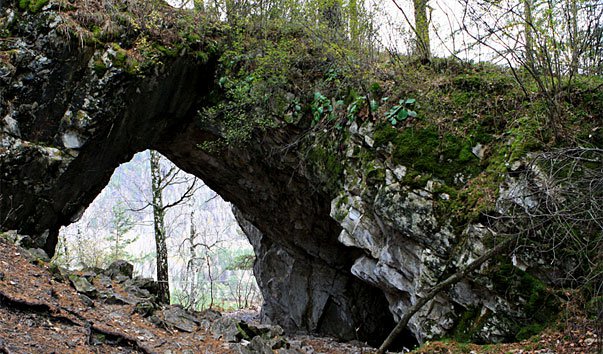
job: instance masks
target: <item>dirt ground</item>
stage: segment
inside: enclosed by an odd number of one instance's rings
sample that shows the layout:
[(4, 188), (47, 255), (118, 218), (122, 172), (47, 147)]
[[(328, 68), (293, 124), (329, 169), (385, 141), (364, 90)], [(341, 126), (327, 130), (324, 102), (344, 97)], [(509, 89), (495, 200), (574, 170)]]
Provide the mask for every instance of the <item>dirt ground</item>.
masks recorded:
[[(206, 321), (191, 332), (154, 324), (136, 311), (134, 304), (109, 304), (105, 301), (86, 298), (77, 293), (69, 281), (58, 281), (49, 270), (49, 265), (43, 262), (32, 263), (23, 256), (23, 250), (5, 241), (0, 241), (0, 353), (217, 353), (239, 353), (241, 349), (211, 333), (211, 320)], [(539, 335), (518, 343), (481, 346), (447, 341), (427, 343), (413, 352), (425, 353), (603, 353), (599, 327), (578, 313), (566, 319), (556, 330), (548, 330)], [(314, 353), (337, 354), (371, 353), (375, 350), (360, 343), (341, 343), (334, 339), (304, 335), (284, 336), (288, 344), (273, 353)], [(243, 311), (238, 313), (224, 315), (248, 321), (254, 321), (254, 312)], [(116, 293), (122, 291), (117, 283), (103, 285), (113, 287)]]

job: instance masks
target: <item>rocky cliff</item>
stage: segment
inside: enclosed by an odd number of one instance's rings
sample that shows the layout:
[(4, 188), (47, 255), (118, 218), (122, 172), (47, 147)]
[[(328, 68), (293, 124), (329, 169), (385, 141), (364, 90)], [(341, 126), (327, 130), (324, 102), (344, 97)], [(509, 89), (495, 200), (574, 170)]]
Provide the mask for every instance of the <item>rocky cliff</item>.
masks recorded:
[[(160, 4), (127, 2), (117, 9), (105, 11), (100, 2), (9, 2), (0, 11), (0, 228), (29, 235), (29, 243), (53, 254), (59, 227), (74, 222), (107, 182), (114, 169), (140, 151), (155, 148), (182, 169), (197, 176), (237, 208), (237, 217), (258, 255), (254, 270), (265, 299), (263, 317), (288, 329), (330, 334), (346, 339), (382, 340), (403, 313), (441, 279), (473, 261), (496, 242), (496, 234), (480, 213), (495, 206), (500, 186), (511, 181), (505, 163), (519, 158), (530, 142), (509, 140), (497, 134), (507, 128), (526, 135), (526, 125), (513, 126), (491, 117), (487, 123), (467, 124), (468, 119), (483, 114), (483, 110), (509, 112), (519, 104), (516, 97), (497, 101), (496, 94), (512, 88), (506, 78), (482, 81), (466, 73), (448, 81), (424, 83), (438, 90), (446, 110), (436, 112), (425, 108), (421, 115), (442, 118), (441, 125), (409, 118), (403, 126), (401, 111), (409, 112), (414, 100), (401, 101), (397, 108), (387, 104), (383, 92), (392, 81), (387, 78), (360, 99), (335, 100), (346, 83), (329, 71), (334, 59), (305, 57), (294, 63), (289, 80), (297, 80), (296, 89), (271, 88), (264, 103), (238, 97), (244, 85), (261, 75), (232, 79), (227, 75), (254, 68), (226, 63), (232, 58), (230, 29), (195, 18), (181, 20), (184, 14)], [(410, 321), (408, 343), (455, 333), (480, 341), (513, 340), (522, 326), (532, 322), (535, 313), (552, 306), (543, 282), (514, 267), (508, 259), (486, 264), (478, 273), (437, 296)], [(187, 28), (187, 21), (195, 21), (194, 31)], [(247, 61), (263, 56), (248, 54)], [(343, 119), (335, 118), (339, 106)], [(504, 145), (506, 151), (492, 151)]]

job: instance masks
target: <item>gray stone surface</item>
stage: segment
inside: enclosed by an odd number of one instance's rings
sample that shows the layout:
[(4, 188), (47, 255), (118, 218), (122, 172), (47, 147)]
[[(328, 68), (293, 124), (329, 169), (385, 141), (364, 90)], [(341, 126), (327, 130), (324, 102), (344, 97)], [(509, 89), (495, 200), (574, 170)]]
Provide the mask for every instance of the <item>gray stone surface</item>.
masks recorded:
[[(394, 324), (388, 312), (384, 296), (376, 289), (349, 277), (344, 270), (333, 269), (326, 261), (309, 257), (298, 250), (285, 248), (264, 235), (241, 215), (241, 211), (235, 210), (235, 216), (253, 246), (257, 256), (254, 266), (254, 272), (262, 293), (264, 301), (261, 314), (262, 320), (268, 323), (277, 323), (289, 330), (304, 329), (310, 332), (318, 332), (349, 340), (359, 337), (366, 338), (378, 342)], [(334, 252), (330, 257), (335, 259), (341, 256)]]
[(98, 292), (96, 288), (84, 277), (81, 277), (73, 274), (68, 277), (71, 283), (77, 292), (84, 294), (88, 296), (95, 297)]
[(110, 264), (104, 272), (104, 274), (112, 278), (115, 278), (119, 276), (122, 276), (126, 278), (126, 280), (132, 278), (133, 270), (133, 265), (125, 260), (116, 260)]
[(178, 306), (172, 305), (164, 308), (161, 311), (163, 318), (164, 323), (177, 329), (181, 331), (192, 333), (197, 329), (197, 326), (201, 321), (195, 317), (190, 313), (186, 311), (182, 308)]

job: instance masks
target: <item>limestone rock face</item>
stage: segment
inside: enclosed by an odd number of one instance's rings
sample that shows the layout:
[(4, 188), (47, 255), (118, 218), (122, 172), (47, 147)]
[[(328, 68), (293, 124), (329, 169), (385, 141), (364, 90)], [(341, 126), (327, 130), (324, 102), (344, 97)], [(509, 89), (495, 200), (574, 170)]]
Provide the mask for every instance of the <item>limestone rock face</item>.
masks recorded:
[[(408, 309), (440, 282), (482, 255), (486, 250), (485, 241), (493, 237), (492, 231), (480, 224), (466, 225), (462, 230), (454, 229), (450, 219), (435, 210), (438, 200), (448, 200), (449, 196), (438, 189), (444, 182), (437, 180), (429, 180), (420, 188), (405, 181), (406, 167), (377, 159), (369, 161), (354, 158), (350, 153), (342, 192), (331, 202), (331, 216), (338, 221), (342, 229), (338, 240), (347, 246), (363, 249), (364, 254), (355, 261), (350, 271), (357, 277), (383, 290), (389, 303), (390, 310), (398, 320)], [(477, 328), (471, 328), (472, 338), (486, 342), (507, 340), (515, 335), (512, 318), (521, 318), (525, 315), (502, 295), (494, 291), (491, 279), (485, 276), (477, 275), (470, 280), (464, 280), (438, 295), (420, 310), (409, 322), (409, 328), (419, 342), (443, 336), (452, 332), (463, 333), (464, 329), (459, 329), (460, 316), (471, 311), (479, 313), (476, 322), (483, 321)], [(348, 151), (365, 149), (373, 130), (370, 124), (353, 133), (349, 141)], [(380, 180), (371, 180), (367, 174), (376, 171), (384, 177)], [(509, 199), (505, 193), (501, 193), (501, 198)], [(487, 263), (482, 269), (488, 269)]]

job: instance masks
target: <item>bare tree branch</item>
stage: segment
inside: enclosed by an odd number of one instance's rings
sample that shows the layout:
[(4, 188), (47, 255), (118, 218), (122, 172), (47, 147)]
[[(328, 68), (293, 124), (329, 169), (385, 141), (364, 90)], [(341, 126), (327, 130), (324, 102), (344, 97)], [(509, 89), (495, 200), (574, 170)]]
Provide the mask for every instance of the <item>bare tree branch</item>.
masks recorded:
[(376, 352), (378, 354), (383, 354), (391, 345), (407, 326), (411, 318), (426, 304), (437, 295), (448, 287), (456, 283), (465, 278), (468, 274), (477, 269), (484, 263), (505, 250), (509, 245), (513, 237), (507, 237), (497, 245), (462, 269), (438, 284), (425, 295), (419, 299), (416, 303), (409, 308)]

